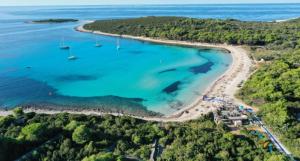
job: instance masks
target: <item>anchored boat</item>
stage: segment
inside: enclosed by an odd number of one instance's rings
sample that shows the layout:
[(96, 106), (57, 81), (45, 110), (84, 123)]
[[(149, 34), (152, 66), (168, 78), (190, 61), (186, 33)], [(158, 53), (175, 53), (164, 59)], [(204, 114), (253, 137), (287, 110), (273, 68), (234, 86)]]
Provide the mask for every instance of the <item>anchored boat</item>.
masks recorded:
[(118, 37), (117, 41), (117, 45), (116, 46), (117, 50), (120, 50), (121, 46), (120, 48), (120, 41)]
[(69, 60), (74, 60), (78, 59), (76, 56), (71, 53), (71, 51), (69, 51), (68, 61)]
[(70, 49), (70, 47), (66, 45), (65, 46), (64, 38), (62, 38), (60, 45), (60, 49), (66, 50)]
[(99, 43), (97, 38), (96, 37), (96, 42), (95, 47), (102, 47), (102, 44)]

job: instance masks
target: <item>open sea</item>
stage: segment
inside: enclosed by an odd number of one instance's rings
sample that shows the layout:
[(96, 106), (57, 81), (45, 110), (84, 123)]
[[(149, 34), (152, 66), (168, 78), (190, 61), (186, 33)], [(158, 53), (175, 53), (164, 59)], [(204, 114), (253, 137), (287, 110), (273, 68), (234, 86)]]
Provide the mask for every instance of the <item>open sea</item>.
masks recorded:
[[(164, 114), (170, 114), (192, 101), (198, 96), (215, 80), (227, 70), (232, 61), (230, 54), (220, 50), (195, 48), (165, 45), (126, 39), (119, 39), (112, 37), (77, 32), (73, 29), (87, 20), (125, 18), (147, 16), (182, 16), (200, 18), (232, 18), (241, 20), (260, 21), (273, 21), (300, 17), (300, 4), (247, 4), (245, 5), (157, 5), (135, 6), (62, 6), (40, 7), (0, 7), (0, 108), (12, 108), (20, 105), (27, 106), (34, 106), (42, 108), (91, 108), (115, 111), (126, 111), (144, 113), (148, 111), (158, 112)], [(49, 18), (73, 18), (81, 20), (75, 23), (51, 24), (38, 24), (26, 23), (29, 21)], [(66, 45), (70, 46), (71, 50), (61, 50), (59, 46), (63, 38)], [(73, 60), (68, 60), (69, 55), (74, 55), (79, 59)], [(95, 47), (96, 40), (102, 44), (102, 47)], [(116, 47), (118, 40), (120, 47), (118, 51)]]

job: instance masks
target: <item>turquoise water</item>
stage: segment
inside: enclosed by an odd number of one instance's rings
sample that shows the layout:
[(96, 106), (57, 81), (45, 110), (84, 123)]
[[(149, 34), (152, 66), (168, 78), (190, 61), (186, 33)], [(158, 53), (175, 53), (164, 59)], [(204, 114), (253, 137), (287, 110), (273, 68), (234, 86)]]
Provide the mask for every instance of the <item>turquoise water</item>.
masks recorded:
[[(5, 50), (9, 54), (1, 53), (0, 67), (2, 79), (1, 90), (2, 106), (9, 107), (21, 104), (28, 104), (43, 103), (67, 106), (71, 104), (66, 101), (73, 97), (74, 101), (86, 98), (86, 100), (76, 104), (83, 104), (90, 103), (89, 98), (93, 97), (112, 96), (117, 96), (123, 98), (137, 98), (144, 101), (138, 103), (149, 110), (166, 114), (173, 112), (193, 99), (212, 81), (226, 70), (231, 62), (231, 56), (221, 51), (209, 49), (200, 49), (149, 43), (140, 41), (125, 39), (120, 39), (120, 50), (116, 49), (117, 38), (76, 32), (72, 27), (65, 29), (57, 29), (45, 31), (36, 31), (34, 35), (28, 37), (29, 35), (19, 37), (18, 43), (8, 45)], [(60, 50), (59, 45), (61, 37), (65, 37), (65, 43), (71, 47), (70, 52), (79, 58), (72, 61), (68, 60), (69, 50)], [(203, 64), (204, 71), (193, 71), (192, 69)], [(95, 46), (96, 38), (103, 46), (99, 48)], [(61, 25), (40, 25), (47, 28)], [(179, 81), (178, 86), (170, 87), (175, 81)], [(103, 101), (95, 104), (103, 106)], [(27, 84), (32, 87), (28, 89)], [(130, 106), (131, 100), (127, 102)]]
[[(177, 15), (195, 17), (228, 18), (236, 18), (244, 20), (253, 20), (268, 21), (296, 17), (300, 15), (297, 4), (286, 4), (284, 5), (260, 5), (256, 10), (252, 10), (246, 5), (216, 5), (178, 6), (174, 5), (164, 6), (105, 6), (63, 7), (1, 7), (0, 18), (0, 108), (11, 108), (18, 105), (28, 105), (47, 108), (92, 108), (116, 111), (137, 111), (144, 114), (146, 110), (168, 114), (172, 113), (195, 99), (207, 86), (228, 69), (231, 62), (231, 56), (223, 51), (211, 49), (203, 49), (165, 45), (126, 39), (120, 39), (121, 50), (116, 49), (117, 38), (77, 32), (73, 29), (86, 19), (99, 19), (133, 17), (152, 15)], [(32, 19), (57, 18), (77, 18), (82, 20), (78, 23), (52, 24), (32, 24), (24, 22)], [(68, 60), (69, 51), (59, 49), (59, 43), (64, 36), (66, 45), (71, 46), (71, 53), (79, 58), (73, 61)], [(96, 38), (103, 46), (99, 48), (95, 47)], [(183, 9), (181, 13), (176, 12), (179, 8)]]

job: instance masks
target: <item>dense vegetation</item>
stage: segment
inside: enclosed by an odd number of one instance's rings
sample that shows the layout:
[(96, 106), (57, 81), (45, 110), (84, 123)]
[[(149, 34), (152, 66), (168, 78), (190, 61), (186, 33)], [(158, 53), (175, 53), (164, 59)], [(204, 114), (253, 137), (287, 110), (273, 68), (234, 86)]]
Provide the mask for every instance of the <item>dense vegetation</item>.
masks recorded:
[(0, 118), (0, 161), (7, 161), (17, 159), (35, 161), (33, 160), (53, 161), (57, 160), (110, 161), (143, 160), (149, 160), (153, 141), (158, 140), (158, 155), (157, 159), (161, 161), (173, 161), (177, 160), (184, 161), (206, 161), (217, 160), (248, 161), (252, 160), (259, 161), (263, 160), (268, 161), (283, 161), (288, 159), (276, 152), (271, 153), (253, 138), (246, 135), (237, 136), (228, 132), (226, 127), (221, 124), (217, 125), (213, 122), (211, 116), (206, 116), (194, 121), (183, 123), (160, 123), (144, 121), (129, 117), (115, 117), (107, 115), (102, 117), (96, 116), (74, 115), (63, 113), (55, 115), (44, 115), (32, 113), (24, 113), (18, 108), (13, 115)]
[(280, 136), (280, 140), (300, 159), (300, 124), (296, 117), (300, 112), (300, 19), (283, 22), (247, 22), (230, 19), (226, 20), (210, 19), (199, 19), (179, 17), (146, 17), (142, 18), (117, 20), (104, 20), (85, 25), (84, 28), (91, 30), (99, 30), (103, 32), (141, 36), (165, 39), (181, 40), (202, 42), (215, 43), (224, 43), (242, 45), (248, 45), (252, 57), (258, 60), (264, 59), (266, 61), (252, 76), (245, 84), (240, 91), (238, 96), (251, 105), (258, 107), (261, 110), (259, 114), (266, 123)]
[(72, 22), (76, 22), (79, 20), (75, 19), (46, 19), (44, 20), (34, 20), (31, 22), (36, 23), (61, 23)]
[(116, 20), (100, 20), (90, 24), (87, 24), (83, 27), (89, 30), (99, 30), (104, 32), (138, 36), (153, 37), (166, 39), (196, 41), (199, 42), (218, 43), (239, 44), (256, 45), (261, 45), (280, 48), (293, 48), (300, 45), (299, 39), (300, 37), (300, 20), (296, 20), (289, 22), (275, 23), (277, 22), (247, 22), (230, 19), (226, 20), (212, 19), (198, 19), (178, 17), (146, 17), (144, 18)]
[(293, 52), (288, 52), (284, 54), (279, 58), (270, 63), (264, 65), (254, 74), (251, 77), (244, 85), (239, 93), (239, 97), (249, 104), (260, 108), (259, 114), (268, 125), (280, 136), (280, 140), (284, 142), (297, 157), (300, 157), (300, 124), (297, 118), (297, 113), (299, 116), (300, 110), (300, 49)]

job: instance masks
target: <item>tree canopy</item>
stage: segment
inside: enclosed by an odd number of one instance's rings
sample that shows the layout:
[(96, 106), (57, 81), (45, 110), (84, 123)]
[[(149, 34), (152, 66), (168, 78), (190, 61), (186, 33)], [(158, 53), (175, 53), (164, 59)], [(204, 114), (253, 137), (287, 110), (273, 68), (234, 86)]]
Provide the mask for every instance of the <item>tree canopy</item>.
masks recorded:
[[(146, 121), (124, 116), (120, 117), (108, 116), (92, 116), (65, 114), (48, 115), (31, 113), (24, 113), (18, 117), (10, 116), (2, 118), (7, 121), (0, 121), (0, 160), (6, 161), (19, 159), (23, 161), (53, 160), (96, 161), (108, 160), (122, 161), (149, 160), (153, 144), (156, 139), (158, 152), (157, 160), (162, 161), (173, 160), (171, 161), (181, 160), (188, 161), (201, 160), (205, 161), (218, 160), (263, 160), (268, 158), (273, 155), (279, 155), (275, 148), (272, 154), (260, 144), (250, 137), (246, 135), (242, 136), (231, 134), (223, 124), (218, 125), (214, 123), (212, 115), (207, 115), (196, 120), (183, 123), (161, 123)], [(24, 118), (24, 122), (18, 122), (19, 117)]]
[(213, 43), (222, 43), (246, 45), (259, 45), (270, 46), (278, 48), (294, 48), (299, 45), (300, 29), (300, 19), (280, 23), (274, 22), (266, 22), (242, 21), (231, 19), (224, 20), (218, 19), (201, 19), (181, 17), (158, 17), (150, 16), (152, 17), (147, 17), (127, 19), (107, 20), (99, 20), (84, 26), (85, 29), (125, 35), (141, 36), (177, 40), (182, 40)]
[(77, 127), (74, 131), (72, 135), (72, 137), (73, 141), (74, 141), (79, 144), (83, 144), (89, 141), (89, 140), (91, 136), (90, 137), (90, 132), (88, 128), (85, 125), (81, 125)]

